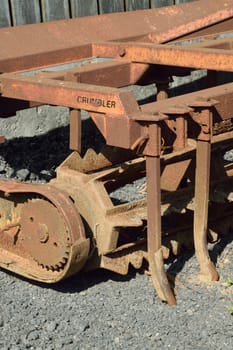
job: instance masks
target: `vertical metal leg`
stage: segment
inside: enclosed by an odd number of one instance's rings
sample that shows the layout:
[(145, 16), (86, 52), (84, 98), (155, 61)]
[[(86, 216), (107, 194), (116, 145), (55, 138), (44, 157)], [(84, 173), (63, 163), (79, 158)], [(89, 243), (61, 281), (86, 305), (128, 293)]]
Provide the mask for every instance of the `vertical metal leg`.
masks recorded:
[(207, 73), (207, 87), (205, 88), (209, 88), (215, 86), (216, 86), (217, 76), (217, 71), (212, 70), (208, 70)]
[(167, 79), (166, 81), (160, 82), (156, 82), (157, 92), (156, 99), (157, 101), (166, 99), (168, 98), (169, 82)]
[(194, 221), (194, 242), (196, 254), (197, 259), (200, 267), (201, 277), (205, 280), (209, 280), (216, 281), (219, 277), (215, 267), (209, 256), (207, 242), (207, 233), (208, 211), (209, 192), (210, 172), (211, 145), (209, 141), (197, 141), (196, 164), (195, 187), (195, 198)]
[(70, 112), (70, 144), (69, 146), (71, 150), (74, 150), (79, 152), (80, 154), (81, 152), (81, 111), (79, 110), (72, 109)]
[(170, 305), (175, 305), (176, 301), (173, 293), (171, 289), (165, 272), (164, 267), (161, 243), (161, 200), (160, 177), (160, 157), (150, 156), (146, 156), (147, 187), (147, 210), (148, 220), (147, 229), (148, 249), (150, 268), (152, 276), (152, 280), (159, 297)]

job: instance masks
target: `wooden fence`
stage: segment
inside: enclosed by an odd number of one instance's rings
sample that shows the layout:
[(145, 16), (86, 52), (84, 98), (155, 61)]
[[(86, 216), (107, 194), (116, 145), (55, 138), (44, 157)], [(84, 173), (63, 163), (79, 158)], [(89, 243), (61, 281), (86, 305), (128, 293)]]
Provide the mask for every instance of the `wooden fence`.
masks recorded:
[(159, 7), (191, 1), (193, 0), (0, 0), (0, 27), (11, 26), (54, 20), (68, 18), (72, 18), (82, 16), (94, 15), (113, 12), (129, 11), (133, 10)]

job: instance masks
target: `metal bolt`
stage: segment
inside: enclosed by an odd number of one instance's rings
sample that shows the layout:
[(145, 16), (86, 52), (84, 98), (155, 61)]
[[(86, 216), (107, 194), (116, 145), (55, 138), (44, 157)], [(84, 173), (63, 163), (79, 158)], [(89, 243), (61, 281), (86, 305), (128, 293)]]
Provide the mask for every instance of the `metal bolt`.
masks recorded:
[(122, 47), (119, 51), (119, 55), (120, 57), (124, 57), (126, 54), (126, 50), (123, 48)]
[(47, 242), (49, 238), (49, 234), (47, 225), (39, 223), (41, 224), (38, 225), (37, 234), (41, 243), (45, 243)]

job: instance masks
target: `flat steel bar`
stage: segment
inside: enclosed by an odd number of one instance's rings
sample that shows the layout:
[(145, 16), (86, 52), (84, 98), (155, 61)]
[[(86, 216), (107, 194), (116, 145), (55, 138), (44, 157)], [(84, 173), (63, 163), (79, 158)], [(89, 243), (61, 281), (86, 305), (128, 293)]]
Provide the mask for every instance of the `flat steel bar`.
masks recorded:
[(33, 77), (21, 76), (6, 73), (1, 76), (1, 88), (2, 96), (7, 97), (15, 98), (28, 101), (35, 101), (40, 103), (57, 105), (70, 107), (76, 109), (83, 109), (89, 111), (101, 113), (109, 113), (115, 115), (127, 114), (139, 110), (138, 105), (133, 93), (129, 91), (122, 91), (118, 89), (101, 86), (99, 86), (49, 79), (41, 79)]
[[(61, 63), (72, 62), (77, 61), (83, 59), (92, 58), (92, 52), (91, 45), (87, 44), (89, 45), (72, 46), (69, 48), (60, 48), (52, 50), (52, 48), (46, 50), (48, 51), (40, 52), (29, 52), (27, 55), (26, 53), (21, 56), (16, 54), (15, 57), (8, 57), (0, 59), (0, 73), (9, 72), (24, 71), (36, 67), (46, 67), (54, 65)], [(7, 46), (4, 51), (8, 50)]]
[(176, 301), (173, 292), (172, 292), (164, 269), (162, 249), (161, 244), (162, 244), (161, 237), (161, 199), (160, 176), (160, 157), (146, 156), (146, 163), (147, 185), (147, 239), (149, 259), (152, 280), (159, 297), (170, 305), (175, 305)]
[[(142, 79), (145, 84), (145, 80), (149, 84), (155, 81), (154, 74), (151, 74), (150, 65), (144, 64), (142, 63), (138, 64), (134, 64), (130, 62), (113, 60), (109, 61), (101, 62), (96, 62), (92, 61), (75, 68), (62, 69), (58, 71), (49, 70), (49, 69), (41, 71), (35, 70), (30, 70), (30, 74), (42, 78), (46, 78), (51, 79), (72, 81), (81, 82), (86, 84), (90, 84), (106, 86), (113, 87), (121, 87), (130, 85), (135, 84)], [(29, 75), (27, 71), (25, 75)], [(19, 73), (23, 75), (25, 73)]]
[(209, 197), (210, 173), (211, 143), (207, 141), (197, 140), (196, 161), (195, 188), (195, 197), (194, 218), (194, 243), (196, 256), (200, 267), (200, 277), (204, 280), (217, 281), (219, 277), (214, 265), (210, 258), (208, 251), (207, 238), (208, 207)]
[(226, 50), (206, 48), (191, 48), (183, 46), (163, 45), (159, 45), (147, 43), (115, 43), (103, 43), (93, 44), (93, 55), (99, 57), (120, 57), (120, 52), (124, 51), (124, 59), (133, 62), (140, 62), (152, 64), (175, 66), (199, 69), (205, 69), (225, 71), (233, 71), (233, 50)]
[(85, 47), (89, 47), (90, 43), (97, 42), (105, 42), (110, 40), (127, 41), (143, 36), (154, 42), (160, 43), (168, 41), (209, 26), (227, 19), (233, 17), (233, 0), (224, 1), (220, 0), (211, 1), (207, 0), (199, 0), (194, 2), (162, 8), (129, 12), (125, 13), (115, 13), (93, 17), (81, 18), (21, 26), (10, 28), (2, 28), (0, 31), (0, 72), (18, 71), (35, 67), (43, 67), (75, 60), (79, 57), (91, 57), (89, 52), (84, 53)]
[(141, 106), (142, 112), (142, 118), (144, 113), (152, 114), (157, 114), (162, 113), (166, 114), (170, 109), (175, 108), (177, 109), (177, 106), (186, 107), (193, 104), (196, 100), (197, 103), (206, 100), (208, 101), (210, 98), (215, 99), (220, 103), (215, 105), (215, 109), (219, 116), (223, 119), (228, 119), (232, 118), (232, 111), (233, 89), (233, 83), (229, 83), (223, 85), (202, 90), (175, 97), (172, 97), (166, 100), (162, 100), (155, 102), (146, 104)]
[[(42, 78), (56, 79), (58, 80), (75, 81), (81, 83), (107, 86), (112, 87), (119, 87), (128, 85), (132, 84), (131, 72), (131, 68), (132, 64), (127, 62), (117, 61), (107, 61), (105, 62), (93, 62), (87, 63), (75, 68), (56, 71), (48, 71), (39, 72), (38, 75)], [(143, 72), (143, 67), (141, 67), (141, 71)]]
[(69, 144), (69, 148), (72, 150), (79, 151), (77, 152), (81, 153), (81, 139), (82, 129), (81, 116), (81, 112), (80, 110), (72, 109), (70, 112), (70, 131)]
[(232, 32), (232, 36), (230, 37), (219, 38), (213, 39), (214, 38), (207, 40), (207, 38), (206, 38), (198, 42), (192, 41), (194, 42), (189, 42), (187, 43), (187, 47), (192, 48), (196, 47), (197, 48), (205, 48), (220, 49), (224, 51), (225, 50), (232, 51), (233, 47), (233, 30)]
[(228, 18), (221, 22), (213, 24), (214, 25), (209, 26), (206, 28), (200, 29), (191, 33), (185, 35), (179, 38), (172, 41), (173, 42), (177, 42), (187, 40), (195, 40), (200, 38), (204, 38), (208, 39), (209, 38), (220, 34), (221, 36), (221, 33), (232, 32), (233, 24), (233, 18)]

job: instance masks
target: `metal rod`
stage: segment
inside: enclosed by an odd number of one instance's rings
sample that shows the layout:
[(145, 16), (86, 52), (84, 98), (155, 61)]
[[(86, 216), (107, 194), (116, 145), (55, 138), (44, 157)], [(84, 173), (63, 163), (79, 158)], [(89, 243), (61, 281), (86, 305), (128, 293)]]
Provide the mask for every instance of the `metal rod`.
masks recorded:
[(168, 98), (169, 82), (167, 79), (166, 81), (160, 82), (157, 81), (156, 83), (157, 91), (156, 99), (157, 101), (166, 99)]
[(163, 258), (161, 243), (161, 201), (160, 178), (160, 156), (146, 156), (147, 187), (147, 213), (148, 217), (147, 220), (147, 228), (148, 250), (151, 274), (152, 274), (152, 280), (159, 297), (163, 300), (167, 301), (168, 305), (175, 305), (176, 301), (173, 293), (171, 289), (164, 269)]
[(209, 256), (207, 242), (207, 234), (208, 212), (209, 191), (210, 177), (210, 169), (211, 147), (210, 141), (197, 140), (196, 163), (195, 188), (195, 198), (194, 221), (194, 243), (195, 247), (196, 255), (200, 268), (201, 278), (204, 280), (208, 280), (215, 281), (219, 279), (219, 277), (215, 267)]
[(160, 157), (156, 157), (146, 156), (147, 174), (147, 195), (148, 217), (148, 245), (153, 252), (157, 251), (161, 246), (161, 202), (160, 179)]
[(70, 135), (69, 148), (72, 150), (79, 151), (77, 152), (81, 153), (81, 111), (79, 110), (72, 109), (70, 112)]

